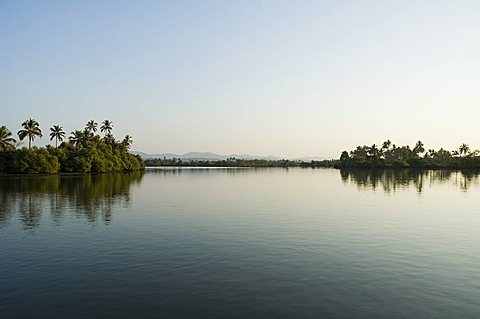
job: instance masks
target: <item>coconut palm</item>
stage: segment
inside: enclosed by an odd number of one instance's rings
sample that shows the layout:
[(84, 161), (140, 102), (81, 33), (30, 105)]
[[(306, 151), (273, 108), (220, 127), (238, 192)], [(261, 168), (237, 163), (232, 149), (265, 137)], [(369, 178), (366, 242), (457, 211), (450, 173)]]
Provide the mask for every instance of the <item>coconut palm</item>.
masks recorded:
[(83, 131), (79, 130), (74, 130), (76, 131), (71, 132), (71, 136), (69, 137), (69, 141), (78, 148), (83, 142), (84, 140), (85, 134)]
[(380, 154), (379, 150), (376, 144), (374, 144), (369, 148), (368, 153), (368, 155), (373, 158), (378, 159)]
[(465, 143), (464, 143), (460, 145), (459, 149), (459, 153), (460, 155), (464, 154), (465, 157), (470, 151), (470, 150), (469, 146)]
[(413, 149), (413, 152), (417, 155), (425, 152), (425, 150), (423, 142), (419, 141), (418, 141)]
[(86, 127), (83, 131), (83, 135), (85, 143), (86, 142), (88, 142), (92, 141), (94, 137), (94, 133), (93, 133), (87, 128)]
[(104, 132), (109, 135), (110, 135), (112, 130), (113, 130), (113, 122), (109, 120), (104, 120), (100, 129), (102, 131), (100, 132)]
[(114, 134), (107, 133), (106, 134), (103, 139), (104, 143), (110, 145), (115, 145), (116, 141), (113, 135)]
[(29, 119), (22, 123), (22, 127), (24, 128), (17, 133), (20, 139), (20, 140), (24, 140), (27, 136), (28, 137), (29, 143), (29, 149), (31, 148), (31, 144), (32, 142), (37, 136), (41, 138), (43, 135), (38, 122), (31, 118), (29, 118)]
[(98, 123), (97, 123), (93, 120), (89, 120), (91, 121), (88, 121), (85, 128), (88, 132), (95, 133), (97, 130)]
[(122, 142), (122, 146), (123, 144), (124, 146), (127, 150), (130, 149), (131, 146), (133, 142), (132, 137), (130, 135), (126, 135)]
[(16, 140), (12, 137), (12, 134), (9, 129), (5, 126), (1, 126), (0, 129), (0, 151), (4, 151), (16, 148), (15, 147)]
[(63, 141), (63, 140), (65, 136), (65, 132), (64, 132), (62, 127), (58, 125), (54, 125), (54, 126), (50, 128), (50, 140), (53, 140), (55, 137), (55, 147), (58, 147), (58, 140)]

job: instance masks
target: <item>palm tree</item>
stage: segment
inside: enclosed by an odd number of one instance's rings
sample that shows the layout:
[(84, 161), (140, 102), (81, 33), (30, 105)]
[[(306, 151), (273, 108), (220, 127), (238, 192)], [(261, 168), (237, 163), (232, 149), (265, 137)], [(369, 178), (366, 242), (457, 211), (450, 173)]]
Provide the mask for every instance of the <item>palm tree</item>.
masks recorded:
[(5, 126), (1, 126), (0, 129), (0, 149), (1, 151), (5, 151), (10, 149), (14, 149), (15, 147), (16, 140), (12, 137), (11, 138), (12, 134), (9, 129)]
[(387, 150), (389, 150), (392, 144), (393, 143), (389, 140), (388, 140), (384, 142), (383, 141), (382, 148), (382, 149), (386, 151)]
[(106, 133), (106, 134), (103, 139), (104, 143), (108, 144), (113, 146), (116, 142), (116, 141), (113, 135), (109, 133)]
[(390, 140), (386, 140), (388, 141), (383, 142), (382, 146), (380, 150), (381, 156), (385, 159), (391, 159), (392, 155), (392, 151), (391, 149), (392, 143)]
[(54, 125), (51, 129), (50, 127), (50, 140), (53, 140), (55, 137), (55, 146), (57, 147), (58, 140), (62, 141), (63, 140), (65, 136), (65, 132), (64, 132), (62, 127), (58, 125)]
[(380, 153), (379, 152), (378, 148), (376, 144), (373, 144), (369, 149), (368, 153), (370, 157), (373, 157), (374, 159), (378, 159)]
[(86, 127), (85, 129), (89, 132), (95, 133), (97, 130), (98, 123), (97, 123), (93, 120), (91, 120), (87, 122)]
[(74, 130), (76, 131), (71, 132), (71, 136), (69, 137), (69, 141), (78, 148), (79, 145), (83, 143), (84, 139), (85, 136), (83, 131), (79, 130)]
[(31, 143), (37, 136), (41, 138), (43, 136), (38, 122), (31, 118), (29, 118), (29, 119), (22, 123), (22, 127), (24, 128), (17, 133), (20, 139), (20, 140), (24, 140), (27, 136), (29, 140), (29, 150), (31, 147)]
[(102, 131), (100, 132), (104, 132), (109, 135), (110, 135), (113, 128), (113, 122), (109, 120), (104, 120), (100, 129)]
[(463, 153), (465, 157), (469, 152), (470, 150), (469, 146), (465, 143), (464, 143), (460, 145), (459, 149), (459, 153), (461, 156)]
[(94, 136), (94, 132), (93, 134), (87, 127), (83, 130), (83, 135), (85, 143), (86, 142), (88, 142), (92, 140)]
[(418, 141), (413, 149), (413, 152), (417, 155), (421, 153), (424, 153), (425, 151), (424, 144), (420, 141)]
[(122, 143), (127, 150), (130, 149), (131, 146), (133, 142), (132, 137), (130, 135), (126, 135), (122, 142)]

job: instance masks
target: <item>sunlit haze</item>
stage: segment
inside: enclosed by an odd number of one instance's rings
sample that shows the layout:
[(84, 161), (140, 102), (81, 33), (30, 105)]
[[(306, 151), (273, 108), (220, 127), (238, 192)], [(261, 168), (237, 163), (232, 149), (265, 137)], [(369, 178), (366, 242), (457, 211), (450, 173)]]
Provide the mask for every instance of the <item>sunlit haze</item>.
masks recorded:
[(380, 143), (389, 138), (397, 144), (413, 144), (420, 139), (426, 147), (456, 149), (464, 141), (474, 149), (480, 148), (480, 1), (451, 1), (47, 1), (0, 1), (0, 106), (3, 114), (0, 123), (16, 133), (25, 119), (32, 117), (40, 123), (44, 137), (35, 141), (35, 146), (48, 144), (48, 128), (59, 123), (68, 132), (83, 127), (88, 120), (113, 120), (115, 136), (133, 135), (133, 149), (150, 153), (209, 151), (222, 154), (245, 153), (257, 155), (338, 157), (341, 151), (363, 144)]

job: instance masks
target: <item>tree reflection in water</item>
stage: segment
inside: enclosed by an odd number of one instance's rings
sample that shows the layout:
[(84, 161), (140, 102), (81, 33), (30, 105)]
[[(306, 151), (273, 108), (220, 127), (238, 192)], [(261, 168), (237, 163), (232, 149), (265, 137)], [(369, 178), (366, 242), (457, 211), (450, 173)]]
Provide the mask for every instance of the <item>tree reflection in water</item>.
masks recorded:
[(140, 183), (144, 173), (140, 172), (70, 176), (11, 177), (0, 178), (0, 228), (10, 222), (17, 213), (24, 228), (29, 229), (36, 229), (40, 224), (42, 214), (49, 212), (55, 224), (60, 225), (66, 216), (67, 212), (73, 211), (75, 216), (79, 218), (84, 218), (91, 223), (96, 223), (100, 219), (106, 224), (110, 223), (112, 216), (112, 209), (116, 207), (127, 207), (130, 202), (130, 185)]
[(341, 170), (341, 177), (344, 183), (350, 183), (355, 184), (360, 190), (373, 190), (382, 189), (385, 193), (389, 193), (410, 188), (415, 187), (418, 193), (422, 193), (425, 186), (430, 186), (434, 184), (451, 183), (458, 186), (461, 191), (468, 191), (473, 185), (479, 185), (480, 181), (480, 172), (476, 171), (429, 170), (363, 170), (355, 169), (353, 170)]

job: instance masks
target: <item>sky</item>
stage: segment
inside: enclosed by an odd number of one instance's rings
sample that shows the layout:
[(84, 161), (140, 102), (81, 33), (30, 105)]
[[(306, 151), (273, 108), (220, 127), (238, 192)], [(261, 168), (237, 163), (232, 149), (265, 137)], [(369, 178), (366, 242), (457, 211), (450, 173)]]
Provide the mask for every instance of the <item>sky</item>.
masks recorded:
[(35, 145), (47, 145), (49, 127), (58, 123), (68, 132), (83, 127), (88, 120), (113, 120), (115, 136), (133, 135), (133, 149), (150, 153), (209, 151), (222, 154), (241, 153), (290, 157), (309, 156), (338, 157), (342, 150), (391, 140), (398, 145), (413, 144), (420, 138), (428, 148), (456, 149), (464, 141), (474, 149), (480, 149), (480, 1), (443, 0), (395, 1), (301, 1), (262, 0), (250, 1), (44, 1), (0, 0), (0, 124), (17, 133), (22, 122), (31, 116), (40, 123), (44, 136)]

